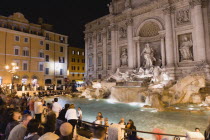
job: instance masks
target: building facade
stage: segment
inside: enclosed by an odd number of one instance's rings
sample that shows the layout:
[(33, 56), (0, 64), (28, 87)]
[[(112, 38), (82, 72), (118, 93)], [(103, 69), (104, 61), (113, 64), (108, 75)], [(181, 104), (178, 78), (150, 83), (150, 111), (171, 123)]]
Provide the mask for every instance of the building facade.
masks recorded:
[(209, 73), (210, 51), (210, 38), (209, 34), (210, 20), (210, 5), (208, 0), (113, 0), (109, 5), (109, 10), (110, 14), (95, 20), (87, 24), (86, 25), (85, 35), (86, 49), (86, 77), (96, 79), (105, 77), (110, 74), (115, 72), (118, 67), (122, 71), (126, 69), (137, 69), (141, 67), (145, 69), (151, 67), (158, 66), (166, 68), (172, 78), (178, 79), (187, 73), (191, 73), (201, 66), (200, 70), (206, 74)]
[(69, 82), (82, 82), (84, 81), (85, 67), (85, 49), (78, 48), (74, 47), (69, 47), (68, 50), (68, 76)]
[(7, 84), (11, 83), (12, 74), (5, 69), (5, 65), (9, 65), (14, 62), (19, 68), (13, 77), (14, 82), (18, 84), (27, 84), (44, 86), (46, 84), (56, 84), (54, 85), (65, 84), (63, 79), (67, 77), (67, 56), (68, 38), (67, 36), (58, 34), (51, 31), (50, 32), (52, 25), (44, 24), (43, 23), (37, 24), (29, 23), (29, 21), (25, 18), (23, 14), (19, 13), (15, 13), (8, 17), (0, 16), (0, 78), (0, 84)]

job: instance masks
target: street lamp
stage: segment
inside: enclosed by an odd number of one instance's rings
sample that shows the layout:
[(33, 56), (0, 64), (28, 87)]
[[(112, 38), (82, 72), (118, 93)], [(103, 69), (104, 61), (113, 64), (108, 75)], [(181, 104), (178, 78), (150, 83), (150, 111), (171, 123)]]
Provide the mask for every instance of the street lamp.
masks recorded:
[(12, 74), (11, 83), (12, 84), (11, 89), (11, 94), (12, 92), (14, 82), (13, 79), (14, 79), (14, 75), (17, 71), (19, 68), (16, 63), (11, 63), (11, 66), (7, 65), (6, 64), (5, 68), (8, 72)]

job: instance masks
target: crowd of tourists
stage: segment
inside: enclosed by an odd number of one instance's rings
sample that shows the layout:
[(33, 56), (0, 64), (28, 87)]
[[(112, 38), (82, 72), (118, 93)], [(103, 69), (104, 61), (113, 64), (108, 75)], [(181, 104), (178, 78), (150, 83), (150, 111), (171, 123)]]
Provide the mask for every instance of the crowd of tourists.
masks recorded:
[[(88, 138), (95, 140), (108, 140), (108, 127), (113, 124), (109, 124), (108, 118), (104, 118), (101, 112), (98, 112), (97, 116), (95, 121), (91, 123), (84, 123), (83, 118), (82, 110), (80, 107), (76, 108), (74, 104), (66, 104), (63, 108), (58, 102), (58, 98), (54, 98), (54, 100), (47, 104), (43, 97), (35, 96), (23, 95), (21, 98), (16, 96), (14, 97), (7, 96), (3, 95), (5, 96), (0, 96), (0, 140), (73, 140), (71, 139), (77, 140), (76, 131), (81, 130), (88, 127), (90, 131), (78, 132), (82, 134)], [(133, 121), (129, 119), (127, 123), (124, 118), (120, 118), (119, 124), (125, 126), (125, 138), (128, 140), (143, 140), (143, 138), (138, 137), (136, 132), (136, 128)], [(210, 127), (209, 125), (205, 132), (205, 136), (206, 140), (210, 140)], [(157, 135), (155, 140), (162, 140), (163, 136)], [(196, 132), (200, 132), (199, 128), (196, 128)]]

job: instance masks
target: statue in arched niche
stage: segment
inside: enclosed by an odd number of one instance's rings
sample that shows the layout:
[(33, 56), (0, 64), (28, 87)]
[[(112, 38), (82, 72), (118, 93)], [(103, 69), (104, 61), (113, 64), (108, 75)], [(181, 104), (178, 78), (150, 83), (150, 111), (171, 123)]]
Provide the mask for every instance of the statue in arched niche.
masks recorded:
[(145, 65), (143, 66), (147, 69), (151, 69), (149, 68), (153, 67), (153, 62), (157, 60), (155, 59), (154, 55), (154, 51), (150, 46), (148, 42), (145, 46), (144, 50), (142, 51), (141, 56), (142, 54), (145, 60)]
[(128, 62), (128, 60), (127, 49), (125, 47), (122, 51), (121, 56), (121, 66), (127, 66)]
[(192, 40), (188, 40), (187, 36), (184, 36), (183, 39), (183, 41), (180, 46), (180, 50), (179, 48), (181, 55), (181, 60), (193, 60), (193, 56), (191, 48), (193, 47), (193, 43)]

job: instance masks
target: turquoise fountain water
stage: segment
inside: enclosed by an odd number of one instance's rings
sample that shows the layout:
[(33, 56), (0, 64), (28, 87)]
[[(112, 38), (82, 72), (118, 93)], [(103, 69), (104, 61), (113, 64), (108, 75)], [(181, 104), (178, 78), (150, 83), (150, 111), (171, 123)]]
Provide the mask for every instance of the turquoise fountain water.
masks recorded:
[[(73, 99), (66, 96), (59, 96), (59, 102), (63, 107), (67, 103), (74, 104), (78, 107), (81, 107), (83, 112), (83, 119), (86, 121), (93, 122), (98, 112), (102, 112), (104, 117), (104, 118), (108, 118), (110, 123), (118, 123), (121, 117), (124, 117), (127, 122), (131, 118), (134, 122), (138, 130), (145, 131), (151, 131), (155, 128), (159, 128), (163, 129), (167, 133), (172, 134), (185, 135), (187, 131), (193, 131), (196, 127), (200, 128), (202, 133), (203, 133), (208, 124), (208, 117), (210, 114), (210, 112), (196, 113), (190, 113), (190, 110), (196, 110), (197, 106), (190, 105), (182, 108), (186, 110), (185, 112), (158, 112), (154, 109), (146, 109), (141, 107), (141, 104), (133, 103), (127, 104), (119, 103), (115, 103), (110, 100), (99, 100), (77, 99)], [(146, 135), (140, 134), (139, 135), (147, 138), (151, 138), (151, 135), (145, 134)], [(51, 102), (54, 97), (46, 98), (47, 102)]]

